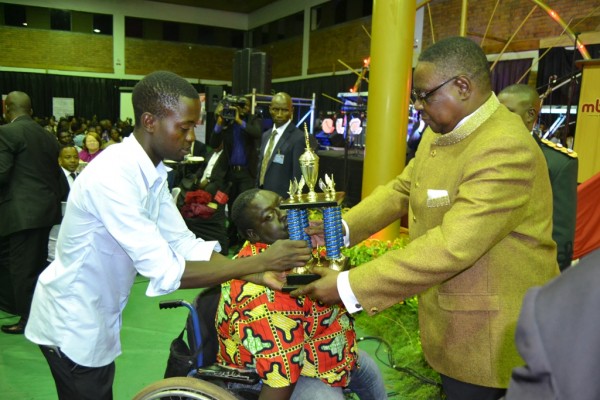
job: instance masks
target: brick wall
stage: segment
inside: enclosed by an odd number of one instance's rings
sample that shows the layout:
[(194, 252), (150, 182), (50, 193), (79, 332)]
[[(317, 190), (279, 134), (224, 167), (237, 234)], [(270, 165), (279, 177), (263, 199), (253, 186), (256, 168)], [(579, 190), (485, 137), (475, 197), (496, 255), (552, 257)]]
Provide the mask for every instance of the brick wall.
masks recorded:
[[(113, 73), (112, 37), (108, 36), (69, 32), (15, 28), (0, 25), (0, 66), (52, 69)], [(232, 57), (237, 49), (160, 41), (127, 38), (125, 44), (125, 73), (143, 75), (158, 69), (170, 70), (189, 78), (220, 80), (232, 80)], [(370, 40), (363, 27), (370, 32), (372, 19), (368, 17), (310, 33), (308, 74), (327, 73), (346, 70), (338, 58), (355, 69), (362, 67), (362, 61), (370, 52)], [(499, 53), (508, 39), (534, 6), (533, 1), (517, 0), (501, 0), (498, 5), (484, 44), (484, 50), (488, 53)], [(461, 0), (433, 0), (424, 9), (423, 46), (433, 43), (429, 14), (430, 9), (434, 35), (436, 40), (459, 33)], [(600, 31), (600, 11), (597, 7), (597, 0), (546, 0), (563, 19), (578, 32)], [(300, 75), (302, 62), (302, 38), (298, 37), (262, 46), (256, 49), (269, 53), (272, 58), (272, 78), (278, 78)], [(517, 35), (507, 51), (536, 50), (539, 46), (539, 39), (561, 35), (563, 29), (538, 7)], [(472, 0), (468, 3), (467, 28), (469, 35), (480, 43), (497, 0)]]
[[(499, 53), (505, 45), (505, 41), (511, 37), (535, 5), (533, 1), (515, 0), (502, 0), (498, 4), (493, 16), (484, 44), (484, 50), (488, 53)], [(556, 11), (565, 22), (575, 31), (582, 32), (600, 30), (600, 12), (597, 0), (546, 0), (546, 4)], [(538, 6), (514, 38), (512, 44), (506, 51), (521, 51), (538, 49), (540, 38), (559, 36), (563, 32), (563, 28), (549, 17), (543, 9)], [(442, 38), (459, 34), (461, 8), (462, 2), (458, 0), (434, 0), (429, 5), (435, 40)], [(468, 36), (480, 42), (486, 31), (487, 26), (497, 1), (493, 0), (468, 1), (467, 24)], [(431, 27), (428, 8), (424, 6), (425, 13), (423, 31), (423, 42), (424, 48), (432, 43)]]
[(125, 42), (126, 65), (125, 72), (129, 74), (145, 75), (155, 70), (168, 70), (188, 78), (232, 81), (234, 52), (237, 49), (160, 41), (127, 38)]
[(290, 39), (279, 41), (256, 47), (255, 50), (258, 51), (265, 52), (271, 56), (272, 64), (272, 79), (293, 76), (299, 76), (302, 72), (302, 51), (303, 43), (302, 36), (298, 36)]
[(324, 29), (311, 32), (310, 37), (308, 74), (347, 71), (346, 67), (339, 63), (338, 59), (355, 69), (359, 69), (362, 67), (364, 58), (368, 57), (370, 52), (370, 38), (362, 27), (363, 25), (368, 33), (371, 29), (371, 18), (369, 17)]
[(0, 26), (0, 65), (9, 67), (55, 69), (60, 70), (111, 73), (113, 72), (113, 59), (112, 36), (107, 36), (70, 32), (30, 29), (15, 28), (6, 26)]

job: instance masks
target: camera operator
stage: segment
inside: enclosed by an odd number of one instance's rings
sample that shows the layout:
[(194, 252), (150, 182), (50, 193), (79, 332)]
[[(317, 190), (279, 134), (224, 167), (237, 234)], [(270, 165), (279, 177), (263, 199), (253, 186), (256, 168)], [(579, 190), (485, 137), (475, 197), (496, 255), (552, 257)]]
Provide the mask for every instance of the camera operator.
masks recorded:
[[(225, 157), (226, 161), (222, 164), (229, 166), (224, 180), (231, 185), (228, 192), (229, 198), (229, 210), (239, 194), (247, 190), (255, 187), (257, 172), (258, 159), (257, 148), (259, 147), (262, 133), (262, 124), (260, 118), (250, 114), (250, 103), (249, 98), (228, 96), (219, 103), (215, 112), (217, 120), (211, 136), (211, 143), (218, 147), (222, 142), (223, 146), (223, 153), (221, 157)], [(237, 242), (237, 229), (230, 221), (228, 232), (230, 246), (235, 246)]]

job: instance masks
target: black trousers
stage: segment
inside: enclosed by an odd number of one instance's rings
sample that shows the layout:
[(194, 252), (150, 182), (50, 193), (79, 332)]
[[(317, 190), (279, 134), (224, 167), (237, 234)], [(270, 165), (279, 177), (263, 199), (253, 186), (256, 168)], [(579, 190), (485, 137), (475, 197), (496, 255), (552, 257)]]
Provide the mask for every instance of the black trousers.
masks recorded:
[(454, 379), (440, 373), (443, 389), (447, 397), (447, 400), (497, 400), (503, 397), (506, 393), (506, 389), (481, 386), (460, 381)]
[(9, 235), (0, 237), (0, 267), (7, 271), (12, 285), (13, 295), (16, 314), (27, 320), (29, 315), (33, 294), (38, 277), (47, 265), (48, 247), (48, 240), (51, 227), (42, 227), (44, 228), (30, 229), (16, 232)]
[(93, 367), (86, 367), (76, 364), (57, 348), (40, 345), (40, 348), (48, 363), (55, 382), (59, 400), (113, 400), (112, 388), (115, 372), (115, 363), (113, 362), (103, 367), (91, 368)]

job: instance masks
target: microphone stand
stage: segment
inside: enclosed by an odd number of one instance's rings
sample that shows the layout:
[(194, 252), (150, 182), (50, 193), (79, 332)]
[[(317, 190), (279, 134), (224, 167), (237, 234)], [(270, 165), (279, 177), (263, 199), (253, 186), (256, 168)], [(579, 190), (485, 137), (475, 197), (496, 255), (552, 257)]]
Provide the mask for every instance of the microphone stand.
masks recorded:
[(571, 81), (570, 83), (567, 101), (567, 106), (565, 124), (560, 138), (560, 143), (566, 146), (567, 142), (566, 140), (569, 134), (571, 112), (571, 108), (575, 86), (577, 84), (576, 80), (575, 67), (575, 60), (577, 52), (577, 45), (579, 33), (575, 32), (574, 35), (574, 45), (572, 61), (571, 68)]

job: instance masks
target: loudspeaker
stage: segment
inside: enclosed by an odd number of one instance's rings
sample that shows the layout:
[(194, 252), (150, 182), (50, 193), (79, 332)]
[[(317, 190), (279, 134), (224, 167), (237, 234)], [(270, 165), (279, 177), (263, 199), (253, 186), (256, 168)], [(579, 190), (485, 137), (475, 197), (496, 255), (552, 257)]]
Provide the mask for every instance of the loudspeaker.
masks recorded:
[(222, 99), (223, 93), (223, 86), (211, 86), (207, 85), (205, 88), (206, 94), (206, 112), (210, 113), (214, 113), (216, 108), (218, 104)]
[(232, 87), (232, 95), (244, 95), (250, 93), (251, 89), (250, 84), (250, 66), (252, 50), (251, 48), (246, 48), (236, 52), (234, 56)]
[(261, 52), (253, 52), (251, 48), (246, 48), (235, 53), (234, 59), (232, 85), (232, 93), (237, 96), (250, 94), (254, 88), (260, 94), (269, 94), (271, 87), (271, 58), (267, 53)]
[(269, 94), (271, 90), (271, 58), (267, 53), (261, 52), (255, 52), (251, 54), (250, 75), (250, 87), (256, 89), (257, 93), (262, 94)]

